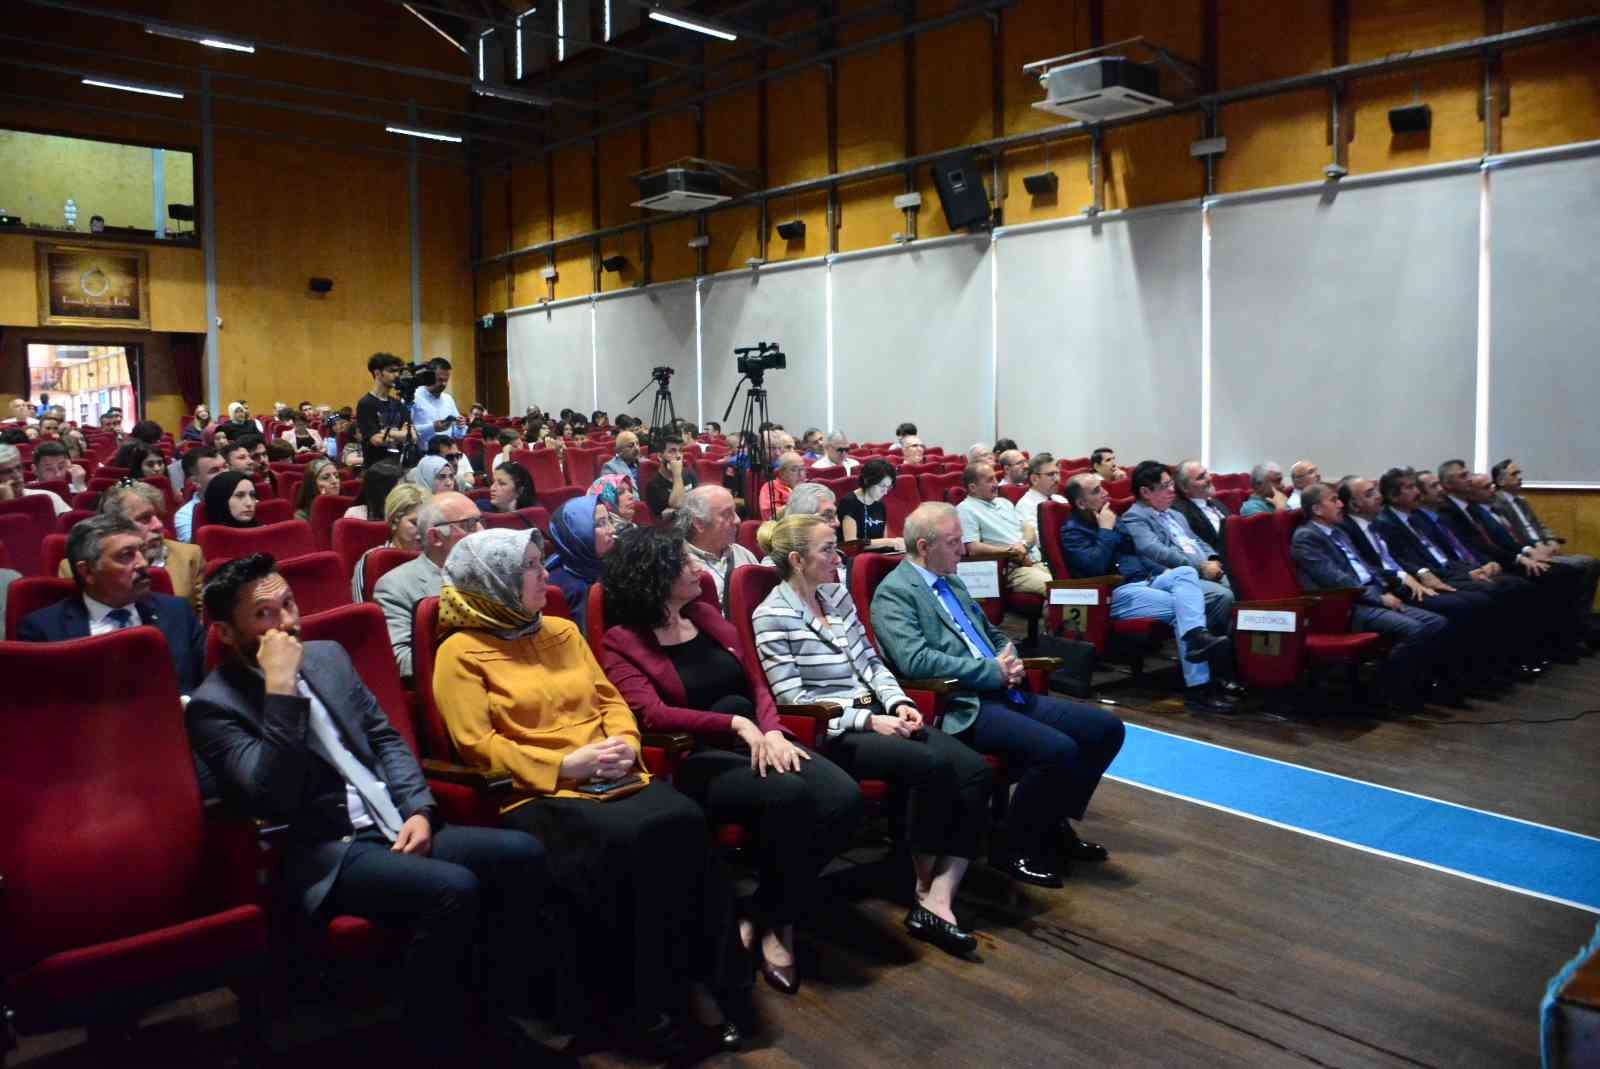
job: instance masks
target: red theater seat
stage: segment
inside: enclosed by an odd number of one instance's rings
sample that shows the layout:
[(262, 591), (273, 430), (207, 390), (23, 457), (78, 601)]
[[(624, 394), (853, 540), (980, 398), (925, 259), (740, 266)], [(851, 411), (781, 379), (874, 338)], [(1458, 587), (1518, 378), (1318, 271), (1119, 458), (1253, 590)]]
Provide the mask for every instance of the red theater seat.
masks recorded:
[(260, 552), (271, 553), (275, 558), (284, 559), (315, 552), (319, 549), (309, 525), (303, 521), (290, 520), (263, 526), (238, 528), (209, 524), (196, 532), (195, 539), (208, 563), (208, 567), (236, 558)]

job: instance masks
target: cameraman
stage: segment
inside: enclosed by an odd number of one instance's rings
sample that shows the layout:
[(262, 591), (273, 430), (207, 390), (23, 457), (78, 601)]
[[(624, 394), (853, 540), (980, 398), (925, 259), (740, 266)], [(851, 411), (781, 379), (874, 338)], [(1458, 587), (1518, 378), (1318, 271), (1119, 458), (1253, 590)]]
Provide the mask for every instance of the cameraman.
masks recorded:
[(368, 467), (387, 458), (400, 459), (400, 454), (407, 444), (416, 441), (416, 431), (407, 417), (407, 407), (394, 391), (406, 363), (393, 354), (378, 352), (370, 358), (367, 365), (373, 379), (372, 389), (360, 399), (356, 407), (356, 423), (363, 451), (363, 466)]
[(445, 357), (435, 357), (424, 366), (433, 372), (434, 381), (417, 389), (412, 401), (411, 416), (419, 437), (419, 442), (426, 453), (431, 437), (441, 433), (458, 440), (465, 437), (467, 428), (451, 395), (446, 392), (451, 377), (452, 365)]

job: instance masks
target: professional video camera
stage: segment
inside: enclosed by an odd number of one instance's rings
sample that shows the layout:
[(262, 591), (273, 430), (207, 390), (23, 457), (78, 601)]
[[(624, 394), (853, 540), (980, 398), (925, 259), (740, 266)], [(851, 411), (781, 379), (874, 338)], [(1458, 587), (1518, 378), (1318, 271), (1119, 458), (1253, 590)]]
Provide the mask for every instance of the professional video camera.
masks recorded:
[(743, 375), (758, 376), (768, 370), (780, 370), (786, 368), (786, 355), (781, 351), (778, 343), (758, 343), (758, 346), (736, 348), (737, 370)]
[(651, 371), (651, 376), (653, 381), (663, 388), (667, 388), (670, 382), (671, 376), (675, 373), (675, 369), (669, 366), (655, 366)]
[(436, 370), (429, 364), (413, 363), (403, 368), (400, 376), (396, 383), (396, 387), (404, 401), (408, 404), (412, 403), (417, 389), (421, 387), (431, 387), (437, 382)]

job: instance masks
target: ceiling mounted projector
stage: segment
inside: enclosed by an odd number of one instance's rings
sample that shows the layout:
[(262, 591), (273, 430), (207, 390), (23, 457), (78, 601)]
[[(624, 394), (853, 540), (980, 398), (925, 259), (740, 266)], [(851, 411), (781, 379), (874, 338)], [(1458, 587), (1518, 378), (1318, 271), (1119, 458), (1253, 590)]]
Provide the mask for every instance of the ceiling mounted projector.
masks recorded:
[(1119, 57), (1100, 57), (1046, 69), (1040, 76), (1040, 82), (1047, 94), (1046, 99), (1033, 104), (1033, 108), (1088, 123), (1096, 123), (1139, 114), (1167, 106), (1171, 102), (1158, 96), (1159, 78), (1156, 68)]
[(641, 199), (632, 203), (632, 206), (666, 212), (679, 212), (703, 210), (730, 200), (730, 196), (721, 193), (721, 177), (715, 172), (675, 167), (638, 177)]

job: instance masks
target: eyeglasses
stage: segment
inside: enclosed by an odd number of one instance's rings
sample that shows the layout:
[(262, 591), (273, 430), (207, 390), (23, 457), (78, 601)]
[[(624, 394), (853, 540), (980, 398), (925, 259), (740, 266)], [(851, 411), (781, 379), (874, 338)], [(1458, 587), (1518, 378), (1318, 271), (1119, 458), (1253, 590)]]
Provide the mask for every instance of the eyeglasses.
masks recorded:
[(482, 518), (480, 514), (462, 519), (441, 521), (431, 525), (430, 529), (445, 527), (459, 526), (465, 531), (469, 533), (479, 530), (482, 526)]

